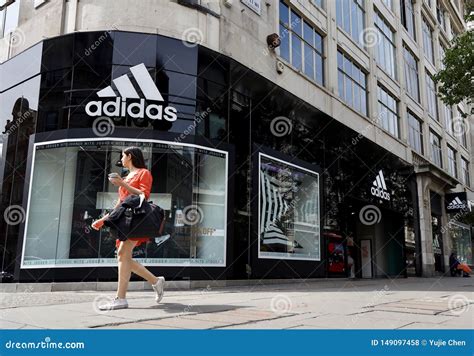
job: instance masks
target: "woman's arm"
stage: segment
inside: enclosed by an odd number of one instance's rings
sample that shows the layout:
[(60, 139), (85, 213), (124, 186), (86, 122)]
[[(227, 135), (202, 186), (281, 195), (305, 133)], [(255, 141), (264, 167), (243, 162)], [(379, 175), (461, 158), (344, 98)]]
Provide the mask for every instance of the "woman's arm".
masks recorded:
[(121, 181), (123, 182), (119, 185), (121, 186), (125, 189), (130, 193), (135, 195), (139, 195), (144, 193), (144, 192), (138, 189), (131, 186), (124, 181)]

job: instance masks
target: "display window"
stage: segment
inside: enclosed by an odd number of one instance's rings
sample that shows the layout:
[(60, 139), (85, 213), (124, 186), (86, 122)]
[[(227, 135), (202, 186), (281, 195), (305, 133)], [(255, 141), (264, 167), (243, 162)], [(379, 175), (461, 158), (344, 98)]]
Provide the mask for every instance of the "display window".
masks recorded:
[(91, 223), (112, 209), (118, 198), (117, 187), (111, 184), (107, 178), (108, 173), (115, 172), (124, 177), (128, 173), (119, 163), (122, 150), (130, 146), (141, 147), (145, 157), (147, 168), (152, 173), (153, 181), (150, 200), (165, 210), (167, 220), (162, 236), (150, 236), (148, 242), (135, 248), (134, 257), (144, 265), (177, 266), (226, 266), (228, 152), (196, 145), (155, 140), (109, 139), (88, 139), (68, 139), (34, 144), (22, 257), (22, 268), (70, 267), (87, 266), (116, 266), (116, 242), (107, 227), (98, 231), (91, 229)]
[(319, 196), (319, 173), (259, 152), (259, 188), (258, 192), (259, 200), (259, 258), (306, 260), (320, 261), (320, 219)]

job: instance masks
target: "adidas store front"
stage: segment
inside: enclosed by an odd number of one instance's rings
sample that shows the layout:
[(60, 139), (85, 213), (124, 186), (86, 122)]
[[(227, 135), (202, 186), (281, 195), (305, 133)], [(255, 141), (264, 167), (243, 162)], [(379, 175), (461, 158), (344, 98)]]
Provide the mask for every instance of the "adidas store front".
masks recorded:
[(472, 212), (471, 201), (469, 200), (466, 192), (459, 192), (457, 193), (449, 193), (445, 195), (445, 207), (448, 217), (448, 223), (446, 226), (450, 248), (450, 252), (453, 252), (461, 262), (472, 266), (474, 263), (472, 252), (472, 246), (473, 246), (471, 230), (473, 226), (463, 223), (463, 217), (465, 217)]
[(154, 180), (150, 200), (164, 208), (167, 218), (164, 235), (154, 237), (134, 250), (134, 257), (152, 270), (160, 271), (169, 280), (272, 278), (309, 278), (352, 275), (365, 278), (406, 275), (405, 261), (419, 236), (416, 214), (416, 185), (411, 167), (380, 147), (229, 58), (205, 48), (158, 35), (113, 31), (78, 33), (45, 40), (1, 65), (0, 120), (2, 135), (0, 154), (1, 206), (7, 218), (0, 222), (1, 243), (4, 247), (2, 270), (13, 273), (16, 281), (107, 281), (116, 279), (115, 241), (107, 229), (91, 230), (90, 223), (112, 208), (117, 197), (117, 190), (107, 179), (108, 172), (127, 173), (119, 163), (122, 149), (131, 145), (141, 147)]

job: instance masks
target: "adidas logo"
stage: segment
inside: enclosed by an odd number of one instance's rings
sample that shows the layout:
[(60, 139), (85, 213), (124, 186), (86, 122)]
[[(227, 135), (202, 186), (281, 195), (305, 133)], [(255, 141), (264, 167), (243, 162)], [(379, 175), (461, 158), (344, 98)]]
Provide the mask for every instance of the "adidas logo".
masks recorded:
[(380, 170), (376, 178), (373, 182), (373, 186), (371, 187), (371, 191), (372, 195), (379, 197), (386, 200), (390, 200), (390, 195), (387, 191), (387, 189), (385, 181), (382, 170)]
[(447, 207), (447, 209), (465, 209), (465, 205), (463, 201), (461, 201), (459, 197), (456, 197)]
[[(164, 107), (154, 103), (148, 104), (145, 99), (140, 97), (129, 76), (125, 74), (113, 80), (113, 83), (120, 96), (117, 95), (113, 88), (109, 86), (97, 92), (97, 95), (101, 98), (117, 98), (114, 100), (103, 103), (102, 101), (91, 101), (86, 105), (85, 110), (88, 115), (93, 117), (98, 116), (124, 117), (128, 115), (133, 118), (148, 118), (152, 120), (162, 120), (173, 121), (177, 120), (177, 112), (176, 108), (169, 106)], [(163, 102), (164, 100), (153, 79), (143, 63), (130, 68), (130, 70), (144, 97), (149, 101), (154, 101)], [(127, 99), (140, 99), (139, 102), (134, 102), (127, 105)]]

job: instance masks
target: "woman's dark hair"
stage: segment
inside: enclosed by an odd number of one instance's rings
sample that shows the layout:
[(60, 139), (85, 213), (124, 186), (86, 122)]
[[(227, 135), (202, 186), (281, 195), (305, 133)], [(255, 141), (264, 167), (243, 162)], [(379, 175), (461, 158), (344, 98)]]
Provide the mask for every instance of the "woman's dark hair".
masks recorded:
[(131, 156), (132, 164), (137, 168), (146, 168), (146, 166), (143, 154), (141, 149), (137, 147), (133, 146), (131, 147), (125, 148), (123, 151), (124, 153)]

